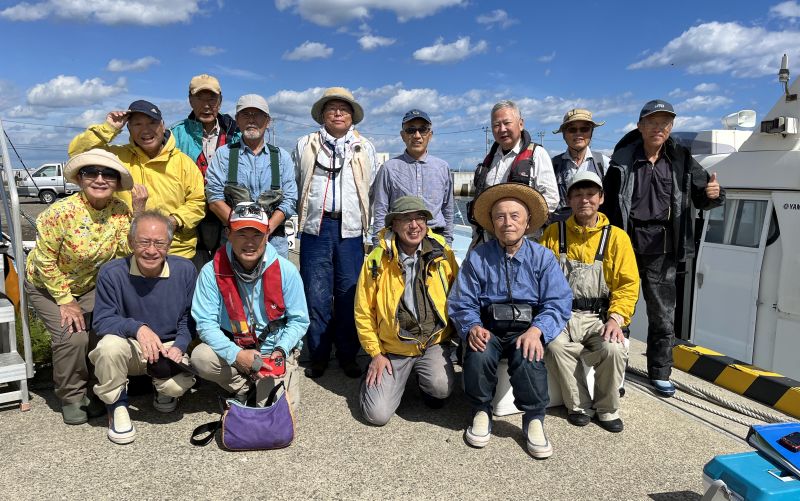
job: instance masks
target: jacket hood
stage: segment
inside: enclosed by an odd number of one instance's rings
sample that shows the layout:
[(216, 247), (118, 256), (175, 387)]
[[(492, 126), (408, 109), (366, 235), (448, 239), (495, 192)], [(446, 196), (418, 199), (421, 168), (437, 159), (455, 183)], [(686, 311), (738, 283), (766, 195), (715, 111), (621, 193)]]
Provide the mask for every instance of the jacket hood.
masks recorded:
[(609, 220), (605, 214), (598, 212), (598, 219), (597, 224), (593, 227), (585, 227), (578, 225), (575, 221), (574, 215), (571, 215), (567, 220), (566, 224), (569, 231), (579, 234), (591, 234), (599, 232), (606, 226), (610, 225)]
[[(634, 145), (642, 144), (643, 142), (641, 133), (637, 128), (624, 135), (614, 147), (614, 153), (624, 148)], [(664, 145), (668, 152), (674, 150), (676, 144), (673, 138), (670, 135)]]
[(174, 136), (169, 129), (166, 129), (164, 134), (165, 140), (159, 154), (152, 158), (149, 157), (139, 146), (134, 143), (132, 137), (129, 141), (128, 147), (129, 147), (133, 155), (139, 157), (142, 161), (142, 163), (155, 162), (167, 162), (170, 157), (181, 152), (177, 148)]

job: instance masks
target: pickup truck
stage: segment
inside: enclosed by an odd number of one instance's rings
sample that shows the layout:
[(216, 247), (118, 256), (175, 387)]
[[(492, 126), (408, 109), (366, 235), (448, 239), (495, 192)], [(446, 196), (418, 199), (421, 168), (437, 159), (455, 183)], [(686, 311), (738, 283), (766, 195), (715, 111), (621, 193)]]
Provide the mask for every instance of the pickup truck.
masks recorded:
[(24, 172), (18, 172), (16, 179), (16, 183), (17, 191), (19, 196), (33, 197), (38, 197), (43, 204), (51, 204), (60, 196), (72, 194), (80, 190), (80, 187), (72, 183), (66, 181), (63, 175), (63, 163), (46, 163), (36, 169), (29, 175)]

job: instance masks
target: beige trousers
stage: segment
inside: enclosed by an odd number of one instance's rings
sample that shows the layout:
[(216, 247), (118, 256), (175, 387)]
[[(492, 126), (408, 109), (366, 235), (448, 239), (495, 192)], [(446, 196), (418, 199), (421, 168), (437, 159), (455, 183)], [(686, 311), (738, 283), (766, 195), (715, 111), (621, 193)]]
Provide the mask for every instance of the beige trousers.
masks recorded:
[[(94, 386), (94, 392), (105, 404), (112, 404), (118, 400), (122, 391), (126, 387), (129, 375), (137, 376), (146, 374), (147, 362), (143, 355), (139, 342), (134, 339), (124, 338), (112, 334), (101, 336), (96, 348), (89, 353), (89, 358), (95, 367), (95, 374), (98, 380), (98, 384)], [(157, 392), (171, 397), (180, 397), (194, 385), (195, 379), (192, 374), (184, 372), (167, 379), (152, 379)], [(168, 348), (174, 343), (170, 341), (162, 344)], [(188, 362), (188, 356), (184, 353), (183, 358), (184, 362)]]
[[(215, 383), (227, 391), (234, 394), (242, 394), (249, 391), (253, 382), (248, 376), (243, 374), (220, 357), (206, 343), (201, 343), (192, 350), (191, 364), (202, 378)], [(300, 401), (300, 389), (299, 376), (297, 372), (299, 351), (293, 350), (286, 358), (286, 371), (284, 376), (280, 378), (265, 377), (256, 382), (256, 397), (257, 405), (263, 406), (273, 388), (280, 383), (284, 382), (288, 400), (292, 406), (293, 413), (297, 418)]]
[[(596, 411), (600, 420), (606, 421), (618, 418), (619, 400), (619, 388), (623, 381), (628, 352), (624, 344), (605, 341), (602, 336), (603, 322), (597, 314), (574, 311), (563, 332), (547, 345), (545, 360), (550, 373), (555, 376), (560, 387), (565, 406), (569, 413), (584, 413), (592, 416)], [(580, 361), (595, 369), (594, 384), (594, 402), (589, 395), (584, 368)]]

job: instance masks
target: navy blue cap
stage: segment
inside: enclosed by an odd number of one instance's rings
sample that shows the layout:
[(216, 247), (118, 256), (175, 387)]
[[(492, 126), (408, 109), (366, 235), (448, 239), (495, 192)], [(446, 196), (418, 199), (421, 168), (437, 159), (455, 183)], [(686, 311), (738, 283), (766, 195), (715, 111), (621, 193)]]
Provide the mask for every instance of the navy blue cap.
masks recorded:
[(131, 103), (128, 108), (128, 113), (142, 113), (154, 119), (158, 120), (162, 120), (162, 115), (160, 109), (155, 105), (147, 101), (143, 100), (138, 100)]
[(402, 121), (402, 125), (414, 119), (420, 118), (426, 121), (427, 123), (432, 125), (432, 121), (427, 113), (421, 110), (417, 109), (412, 109), (405, 114)]
[(640, 121), (647, 116), (659, 112), (665, 112), (670, 114), (676, 116), (672, 105), (664, 100), (657, 99), (649, 101), (645, 104), (640, 113), (639, 121)]

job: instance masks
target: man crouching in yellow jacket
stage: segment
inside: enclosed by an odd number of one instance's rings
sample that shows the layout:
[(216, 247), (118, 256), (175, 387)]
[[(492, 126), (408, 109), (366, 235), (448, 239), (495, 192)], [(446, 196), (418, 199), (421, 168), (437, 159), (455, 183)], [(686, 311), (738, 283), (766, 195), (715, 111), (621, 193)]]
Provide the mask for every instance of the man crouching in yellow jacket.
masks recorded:
[[(565, 221), (552, 224), (544, 231), (542, 244), (554, 252), (573, 292), (572, 315), (564, 331), (548, 344), (545, 359), (550, 373), (556, 376), (568, 414), (567, 421), (576, 426), (586, 426), (594, 415), (601, 428), (614, 433), (623, 431), (623, 423), (619, 415), (619, 388), (622, 384), (628, 353), (627, 344), (622, 328), (630, 323), (639, 294), (639, 275), (631, 242), (624, 230), (610, 225), (607, 217), (597, 211), (603, 200), (602, 182), (596, 173), (585, 171), (575, 174), (567, 189), (567, 199), (573, 214)], [(593, 399), (589, 395), (583, 363), (595, 369)]]
[(441, 407), (452, 391), (454, 380), (449, 341), (453, 330), (447, 318), (446, 297), (457, 273), (457, 266), (453, 252), (445, 243), (444, 238), (428, 230), (427, 222), (433, 216), (419, 197), (405, 196), (395, 200), (385, 218), (385, 228), (379, 232), (379, 244), (368, 256), (362, 268), (357, 286), (355, 317), (359, 340), (364, 349), (372, 358), (360, 391), (360, 405), (363, 417), (370, 423), (381, 426), (388, 422), (399, 405), (409, 376), (415, 371), (425, 403), (434, 408)]

